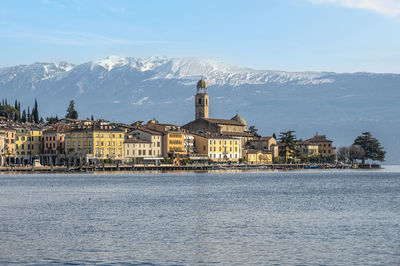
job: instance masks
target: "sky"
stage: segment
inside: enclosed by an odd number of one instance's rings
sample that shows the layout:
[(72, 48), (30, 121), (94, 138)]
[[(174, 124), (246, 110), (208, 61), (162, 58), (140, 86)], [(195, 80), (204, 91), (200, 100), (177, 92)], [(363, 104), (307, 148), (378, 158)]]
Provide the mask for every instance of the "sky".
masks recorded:
[(400, 73), (400, 0), (208, 0), (198, 1), (176, 0), (148, 0), (144, 1), (134, 0), (59, 0), (2, 0), (0, 12), (0, 67), (39, 62), (54, 62), (65, 61), (77, 64), (103, 58), (110, 55), (137, 57), (159, 56), (176, 57), (192, 56), (221, 61), (229, 64), (260, 69), (295, 71), (318, 71)]

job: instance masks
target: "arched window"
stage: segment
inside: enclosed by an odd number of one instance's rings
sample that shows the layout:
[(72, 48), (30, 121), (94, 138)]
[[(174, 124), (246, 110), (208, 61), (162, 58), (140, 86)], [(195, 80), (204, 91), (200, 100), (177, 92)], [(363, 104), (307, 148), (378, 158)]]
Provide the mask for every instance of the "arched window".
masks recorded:
[(205, 102), (207, 106), (208, 102), (207, 98), (206, 97)]
[(201, 104), (202, 104), (202, 99), (200, 97), (198, 103)]

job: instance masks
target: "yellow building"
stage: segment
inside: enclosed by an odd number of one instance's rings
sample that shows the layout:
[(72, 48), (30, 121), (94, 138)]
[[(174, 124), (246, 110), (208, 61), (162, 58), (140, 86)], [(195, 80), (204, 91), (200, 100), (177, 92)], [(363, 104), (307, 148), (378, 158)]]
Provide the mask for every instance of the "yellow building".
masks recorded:
[(87, 162), (93, 161), (95, 159), (107, 159), (122, 160), (124, 157), (124, 131), (116, 128), (115, 128), (105, 126), (97, 128), (75, 129), (66, 133), (65, 136), (65, 149), (68, 157), (72, 158), (85, 160)]
[(184, 146), (185, 141), (184, 137), (186, 133), (178, 126), (170, 124), (162, 124), (158, 123), (153, 120), (146, 124), (145, 127), (158, 132), (162, 133), (163, 137), (162, 138), (162, 156), (165, 158), (169, 157), (170, 158), (181, 157), (186, 154), (185, 145)]
[(245, 152), (245, 156), (244, 158), (246, 163), (253, 165), (259, 165), (272, 164), (272, 159), (273, 157), (271, 152), (267, 152), (259, 150), (248, 150)]
[(42, 140), (43, 131), (42, 129), (34, 126), (30, 126), (28, 127), (20, 127), (16, 128), (15, 145), (17, 157), (17, 163), (27, 164), (31, 164), (34, 159), (39, 159), (41, 154), (43, 150), (43, 138)]
[(3, 157), (3, 164), (11, 164), (15, 163), (16, 155), (16, 145), (15, 143), (16, 131), (13, 127), (9, 127), (8, 126), (0, 128), (0, 134), (2, 134), (3, 138), (3, 142), (2, 146), (0, 143), (0, 150), (2, 149)]
[(240, 138), (232, 138), (221, 136), (202, 136), (194, 134), (193, 133), (196, 150), (197, 154), (207, 154), (210, 159), (217, 162), (231, 161), (236, 162), (241, 158), (241, 142)]

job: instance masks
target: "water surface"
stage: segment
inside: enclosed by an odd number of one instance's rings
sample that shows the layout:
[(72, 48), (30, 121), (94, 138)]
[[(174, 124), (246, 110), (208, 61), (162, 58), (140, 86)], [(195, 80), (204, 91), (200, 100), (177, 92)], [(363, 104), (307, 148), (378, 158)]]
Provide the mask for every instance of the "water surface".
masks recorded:
[(52, 263), (69, 264), (119, 264), (123, 263), (167, 265), (178, 264), (292, 264), (363, 265), (372, 264), (393, 265), (400, 264), (400, 171), (332, 171), (219, 173), (77, 175), (0, 175), (0, 264), (48, 264)]

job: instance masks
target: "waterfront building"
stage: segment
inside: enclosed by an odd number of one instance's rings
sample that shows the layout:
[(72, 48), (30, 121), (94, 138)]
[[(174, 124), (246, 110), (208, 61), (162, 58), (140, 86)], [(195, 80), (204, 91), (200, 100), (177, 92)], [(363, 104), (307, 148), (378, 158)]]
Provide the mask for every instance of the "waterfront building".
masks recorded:
[(195, 147), (198, 154), (207, 154), (209, 158), (213, 161), (218, 162), (238, 162), (241, 157), (242, 157), (241, 140), (240, 138), (230, 138), (225, 136), (209, 135), (201, 135), (193, 134), (194, 137)]
[(60, 124), (50, 128), (43, 130), (43, 148), (44, 146), (42, 157), (42, 163), (45, 165), (54, 165), (64, 161), (66, 153), (65, 152), (65, 133), (70, 130), (70, 126)]
[(162, 133), (162, 156), (165, 158), (181, 158), (185, 156), (184, 137), (185, 131), (181, 129), (181, 127), (175, 125), (169, 124), (161, 124), (153, 119), (153, 120), (146, 124), (145, 127), (158, 132)]
[(65, 147), (66, 153), (69, 159), (80, 163), (82, 162), (91, 163), (97, 160), (108, 159), (119, 160), (123, 160), (124, 156), (123, 147), (124, 138), (125, 138), (123, 130), (109, 126), (95, 126), (90, 128), (74, 129), (65, 134)]
[(43, 141), (42, 137), (43, 133), (43, 129), (35, 125), (28, 125), (22, 126), (15, 127), (16, 132), (15, 139), (15, 145), (17, 156), (16, 163), (21, 164), (32, 164), (33, 160), (40, 159), (40, 155), (42, 154), (43, 148)]
[(326, 138), (326, 135), (318, 135), (318, 132), (314, 137), (307, 140), (306, 141), (310, 143), (312, 143), (318, 145), (318, 154), (321, 159), (326, 161), (329, 162), (334, 162), (336, 155), (336, 149), (333, 145), (333, 141)]
[(252, 139), (247, 142), (245, 146), (247, 150), (258, 150), (266, 152), (270, 152), (272, 154), (273, 158), (277, 158), (279, 155), (278, 147), (278, 143), (276, 139), (275, 138), (271, 136), (266, 136), (268, 137), (261, 137)]
[(184, 149), (187, 155), (189, 156), (195, 153), (194, 139), (194, 135), (190, 133), (186, 132), (184, 134)]
[[(155, 130), (152, 130), (148, 128), (144, 127), (135, 127), (134, 129), (125, 134), (125, 139), (129, 139), (144, 140), (150, 142), (150, 150), (146, 153), (149, 158), (154, 158), (154, 160), (158, 160), (163, 156), (162, 153), (162, 144), (163, 134)], [(125, 151), (125, 155), (127, 154)]]
[(124, 156), (124, 160), (129, 163), (143, 163), (146, 161), (144, 160), (154, 159), (152, 152), (152, 142), (147, 140), (143, 140), (130, 138), (126, 138), (124, 141), (124, 149), (125, 153)]
[(0, 129), (4, 138), (3, 140), (4, 142), (3, 146), (0, 146), (0, 149), (3, 148), (3, 165), (7, 163), (8, 164), (14, 164), (16, 161), (16, 145), (15, 143), (16, 131), (13, 127), (4, 125), (3, 123), (3, 125)]
[(272, 164), (272, 158), (273, 160), (272, 152), (267, 151), (250, 149), (251, 150), (246, 150), (245, 153), (244, 159), (246, 163), (253, 165), (259, 165)]

